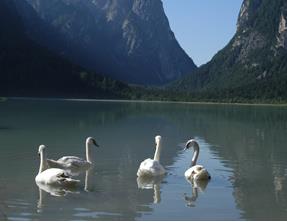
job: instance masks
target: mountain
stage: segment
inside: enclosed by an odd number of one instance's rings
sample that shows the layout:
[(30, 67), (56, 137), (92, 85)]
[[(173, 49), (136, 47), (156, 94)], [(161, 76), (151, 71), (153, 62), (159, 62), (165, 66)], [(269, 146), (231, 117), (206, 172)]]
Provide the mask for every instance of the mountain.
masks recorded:
[(286, 22), (287, 18), (287, 0), (276, 0), (272, 1), (266, 0), (244, 0), (238, 17), (236, 33), (227, 46), (217, 53), (210, 62), (200, 67), (196, 72), (189, 75), (172, 84), (171, 89), (176, 90), (187, 91), (202, 94), (209, 98), (228, 98), (232, 100), (237, 98), (265, 100), (283, 100), (287, 101), (287, 26)]
[(0, 37), (0, 90), (1, 96), (62, 96), (77, 97), (82, 96), (103, 98), (122, 98), (129, 92), (130, 87), (120, 82), (99, 75), (94, 72), (90, 72), (79, 66), (75, 65), (36, 43), (29, 38), (21, 17), (17, 12), (17, 8), (13, 1), (9, 0), (0, 0), (0, 28), (1, 32)]
[[(40, 44), (45, 46), (68, 59), (89, 69), (97, 71), (116, 79), (135, 84), (154, 85), (160, 85), (175, 80), (196, 69), (195, 65), (191, 59), (180, 46), (170, 28), (168, 20), (165, 14), (161, 0), (55, 0), (14, 0), (18, 10), (26, 26), (27, 33)], [(22, 5), (28, 2), (32, 8), (34, 12), (26, 5)]]

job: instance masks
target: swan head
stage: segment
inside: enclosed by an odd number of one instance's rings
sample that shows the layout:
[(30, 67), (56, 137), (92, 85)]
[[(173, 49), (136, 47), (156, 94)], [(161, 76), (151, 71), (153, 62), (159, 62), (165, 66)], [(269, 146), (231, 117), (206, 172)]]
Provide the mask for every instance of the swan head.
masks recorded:
[(197, 140), (191, 139), (187, 141), (185, 147), (184, 151), (185, 150), (186, 150), (190, 148), (195, 147), (197, 145), (198, 147), (198, 143), (195, 141)]
[(95, 145), (96, 147), (100, 147), (99, 146), (96, 141), (93, 137), (88, 137), (86, 140), (86, 144), (93, 145)]
[(44, 152), (44, 151), (46, 147), (45, 145), (40, 145), (38, 151), (38, 153), (39, 155)]
[(161, 140), (161, 136), (160, 135), (156, 135), (158, 136), (155, 136), (155, 143), (158, 144), (159, 144)]

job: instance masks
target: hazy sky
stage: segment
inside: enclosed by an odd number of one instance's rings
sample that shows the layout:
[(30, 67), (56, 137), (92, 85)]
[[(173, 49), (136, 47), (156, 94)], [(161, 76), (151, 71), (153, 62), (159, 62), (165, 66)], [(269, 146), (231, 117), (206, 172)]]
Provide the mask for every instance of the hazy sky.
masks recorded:
[(169, 20), (171, 28), (175, 34), (176, 37), (182, 47), (198, 66), (207, 62), (213, 57), (215, 53), (221, 49), (230, 41), (236, 30), (236, 23), (240, 8), (243, 0), (162, 0), (166, 14)]

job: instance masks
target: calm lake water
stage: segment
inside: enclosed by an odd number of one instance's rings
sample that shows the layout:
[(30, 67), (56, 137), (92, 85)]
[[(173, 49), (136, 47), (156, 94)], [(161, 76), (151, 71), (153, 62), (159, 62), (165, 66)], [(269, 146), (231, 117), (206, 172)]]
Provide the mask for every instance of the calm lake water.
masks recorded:
[[(287, 107), (263, 106), (207, 105), (190, 104), (80, 101), (26, 100), (9, 99), (0, 103), (0, 220), (209, 220), (287, 220)], [(37, 152), (39, 144), (46, 144), (49, 158), (58, 158), (64, 155), (77, 155), (85, 157), (85, 140), (87, 136), (94, 136), (101, 147), (93, 149), (96, 166), (91, 170), (78, 177), (81, 181), (80, 188), (65, 193), (55, 190), (50, 193), (39, 189), (34, 180), (39, 168), (39, 161)], [(154, 155), (154, 137), (158, 134), (162, 135), (163, 145), (161, 161), (168, 174), (160, 181), (150, 184), (150, 189), (139, 189), (136, 173), (141, 161)], [(184, 142), (193, 137), (197, 139), (201, 148), (198, 163), (204, 165), (213, 177), (207, 184), (200, 184), (195, 189), (183, 176), (191, 161), (192, 151), (183, 151)]]

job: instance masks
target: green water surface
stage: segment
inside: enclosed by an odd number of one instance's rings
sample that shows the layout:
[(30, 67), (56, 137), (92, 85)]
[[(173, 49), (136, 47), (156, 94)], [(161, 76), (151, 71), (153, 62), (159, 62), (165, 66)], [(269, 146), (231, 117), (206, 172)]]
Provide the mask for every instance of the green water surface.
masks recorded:
[[(287, 108), (272, 106), (247, 106), (159, 103), (92, 101), (29, 100), (9, 99), (0, 103), (0, 219), (6, 220), (287, 220)], [(92, 149), (96, 167), (76, 178), (82, 180), (78, 189), (57, 195), (39, 189), (34, 180), (39, 168), (38, 145), (46, 144), (49, 157), (56, 159), (64, 155), (76, 155), (85, 157), (85, 138), (92, 135), (101, 147)], [(151, 184), (148, 190), (139, 188), (136, 174), (140, 161), (153, 156), (155, 150), (154, 137), (158, 134), (162, 136), (163, 144), (161, 163), (167, 169), (167, 174), (163, 179)], [(198, 184), (196, 189), (183, 176), (191, 161), (192, 151), (183, 152), (184, 144), (190, 138), (197, 139), (201, 148), (198, 163), (204, 165), (212, 176), (209, 183)]]

